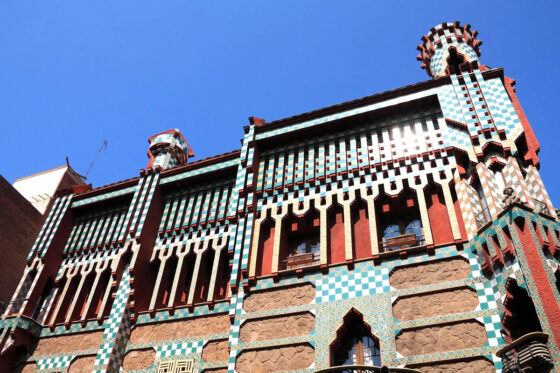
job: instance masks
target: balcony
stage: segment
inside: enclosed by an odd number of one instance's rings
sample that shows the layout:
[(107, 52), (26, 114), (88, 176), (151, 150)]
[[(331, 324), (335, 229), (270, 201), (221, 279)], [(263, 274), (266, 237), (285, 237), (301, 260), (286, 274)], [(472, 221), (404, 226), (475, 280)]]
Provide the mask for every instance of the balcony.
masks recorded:
[(316, 373), (379, 373), (422, 373), (418, 370), (406, 368), (394, 368), (385, 366), (381, 367), (374, 366), (354, 365), (347, 365), (343, 366), (339, 366), (327, 368), (322, 370), (316, 371)]
[(307, 253), (295, 254), (288, 257), (285, 261), (286, 269), (293, 269), (305, 267), (320, 263), (320, 252), (315, 252), (313, 253)]
[(415, 228), (413, 229), (408, 229), (402, 234), (395, 236), (387, 238), (384, 237), (381, 242), (382, 252), (394, 251), (424, 245), (425, 242), (423, 233), (421, 228)]
[(541, 332), (533, 332), (524, 335), (503, 348), (496, 352), (496, 355), (502, 359), (504, 373), (529, 372), (548, 372), (554, 367), (554, 363), (549, 351), (547, 342), (548, 340), (548, 335)]

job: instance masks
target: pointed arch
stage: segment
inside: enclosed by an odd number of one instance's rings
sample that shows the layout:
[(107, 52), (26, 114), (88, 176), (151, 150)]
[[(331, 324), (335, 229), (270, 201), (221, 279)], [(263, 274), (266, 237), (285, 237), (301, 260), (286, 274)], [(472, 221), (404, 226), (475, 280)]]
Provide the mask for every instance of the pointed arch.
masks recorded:
[(371, 326), (365, 322), (362, 314), (353, 307), (343, 318), (342, 326), (337, 330), (335, 339), (330, 346), (330, 358), (331, 366), (354, 365), (381, 366), (381, 360), (379, 339), (371, 333)]

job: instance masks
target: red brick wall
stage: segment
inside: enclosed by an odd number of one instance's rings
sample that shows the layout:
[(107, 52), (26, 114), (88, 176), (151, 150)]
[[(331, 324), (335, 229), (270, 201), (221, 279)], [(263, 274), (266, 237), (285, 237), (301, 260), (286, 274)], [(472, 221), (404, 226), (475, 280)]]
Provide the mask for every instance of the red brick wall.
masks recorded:
[(31, 248), (44, 220), (43, 216), (0, 175), (0, 228), (0, 272), (0, 301), (5, 302), (10, 300), (22, 276), (25, 265), (25, 259)]

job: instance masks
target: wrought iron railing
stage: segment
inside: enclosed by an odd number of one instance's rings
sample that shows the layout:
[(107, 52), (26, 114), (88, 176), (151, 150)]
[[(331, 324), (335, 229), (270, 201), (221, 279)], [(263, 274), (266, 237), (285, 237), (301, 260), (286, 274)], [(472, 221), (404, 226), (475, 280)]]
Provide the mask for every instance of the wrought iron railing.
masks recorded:
[(305, 253), (292, 255), (287, 257), (284, 261), (286, 269), (293, 269), (305, 267), (320, 263), (320, 252), (319, 251), (312, 253)]
[(532, 332), (521, 337), (496, 352), (496, 355), (502, 359), (504, 373), (531, 372), (540, 372), (545, 373), (550, 371), (554, 366), (554, 362), (550, 354), (548, 347), (548, 335), (541, 332)]
[(479, 229), (485, 225), (489, 222), (490, 222), (491, 216), (489, 211), (486, 207), (482, 209), (482, 211), (477, 214), (476, 214), (475, 218), (477, 226)]
[[(425, 239), (423, 233), (421, 229), (417, 228), (413, 228), (411, 229), (406, 229), (404, 233), (397, 236), (392, 237), (388, 238), (383, 237), (381, 242), (382, 252), (392, 251), (414, 247), (421, 246), (425, 244)], [(418, 233), (418, 231), (422, 232), (422, 233)]]
[(400, 368), (383, 366), (383, 367), (374, 366), (352, 365), (346, 365), (344, 366), (340, 366), (332, 367), (316, 371), (316, 373), (367, 373), (371, 372), (376, 373), (422, 373), (418, 370), (407, 368)]
[(539, 200), (534, 198), (531, 198), (532, 202), (535, 207), (535, 210), (539, 213), (549, 214), (548, 208), (545, 202)]

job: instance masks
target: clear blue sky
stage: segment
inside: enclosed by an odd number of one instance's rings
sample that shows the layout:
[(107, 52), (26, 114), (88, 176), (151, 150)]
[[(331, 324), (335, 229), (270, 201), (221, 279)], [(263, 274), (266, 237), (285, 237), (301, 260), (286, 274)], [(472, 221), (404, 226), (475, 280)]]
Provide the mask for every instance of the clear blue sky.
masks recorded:
[(152, 134), (175, 127), (181, 129), (199, 159), (238, 148), (249, 115), (263, 117), (270, 121), (428, 79), (415, 58), (420, 37), (439, 22), (460, 20), (478, 30), (483, 41), (481, 62), (492, 67), (504, 67), (506, 74), (518, 80), (518, 95), (541, 144), (541, 174), (555, 205), (560, 207), (560, 179), (557, 171), (560, 130), (558, 126), (559, 88), (558, 62), (559, 55), (558, 2), (502, 1), (490, 2), (426, 1), (226, 1), (220, 2), (196, 1), (61, 1), (0, 2), (0, 124), (4, 138), (3, 157), (0, 173), (11, 182), (16, 178), (64, 164), (67, 154), (74, 169), (84, 174), (103, 140), (107, 139), (110, 147), (100, 155), (88, 177), (95, 187), (138, 175), (138, 171), (146, 165), (147, 138)]

